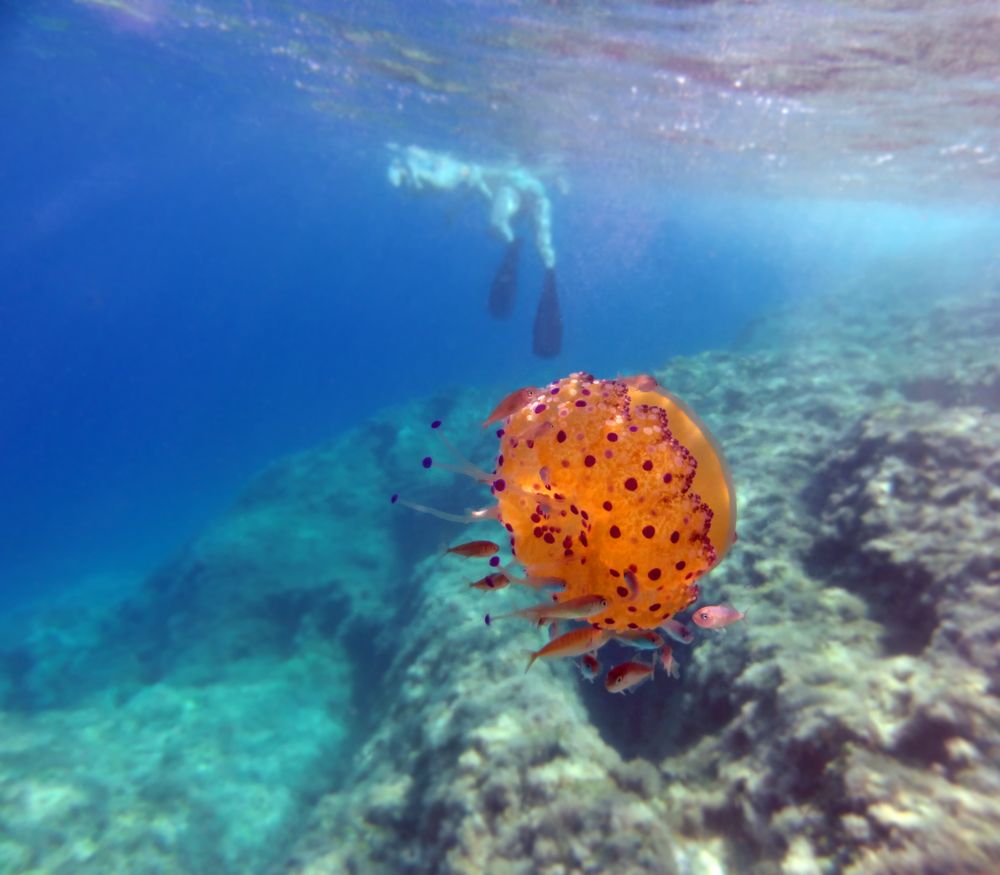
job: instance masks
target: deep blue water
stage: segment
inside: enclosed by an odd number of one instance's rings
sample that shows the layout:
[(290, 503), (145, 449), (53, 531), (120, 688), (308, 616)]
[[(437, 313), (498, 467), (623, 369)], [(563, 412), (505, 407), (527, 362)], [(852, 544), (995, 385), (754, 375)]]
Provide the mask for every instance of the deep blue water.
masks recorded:
[[(923, 252), (931, 240), (957, 264), (984, 239), (967, 232), (982, 216), (936, 207), (762, 196), (679, 186), (668, 189), (630, 180), (577, 175), (566, 195), (555, 195), (555, 232), (566, 332), (564, 352), (550, 363), (530, 355), (530, 327), (542, 271), (527, 247), (518, 310), (510, 323), (491, 322), (485, 310), (486, 292), (502, 248), (490, 235), (481, 203), (402, 194), (386, 184), (384, 138), (370, 129), (287, 111), (281, 90), (250, 60), (226, 73), (167, 52), (125, 30), (99, 27), (88, 12), (54, 6), (72, 25), (67, 32), (5, 12), (0, 46), (0, 446), (0, 596), (9, 603), (90, 574), (138, 575), (156, 565), (221, 511), (256, 470), (281, 454), (308, 447), (411, 395), (467, 384), (505, 388), (579, 369), (602, 373), (650, 369), (674, 355), (735, 344), (755, 317), (802, 295), (846, 284), (872, 260)], [(86, 42), (74, 41), (75, 26), (85, 27)]]

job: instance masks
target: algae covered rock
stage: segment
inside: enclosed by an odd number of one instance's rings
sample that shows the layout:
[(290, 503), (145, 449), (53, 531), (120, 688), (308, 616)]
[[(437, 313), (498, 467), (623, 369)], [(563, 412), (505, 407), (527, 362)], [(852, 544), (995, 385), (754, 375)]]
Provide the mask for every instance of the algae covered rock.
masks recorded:
[(824, 535), (816, 544), (817, 561), (831, 561), (834, 575), (853, 584), (890, 632), (889, 649), (919, 653), (927, 647), (957, 648), (985, 668), (998, 657), (995, 645), (1000, 639), (999, 591), (1000, 562), (995, 545), (1000, 542), (1000, 415), (978, 408), (919, 403), (882, 409), (865, 417), (851, 435), (849, 443), (830, 460), (821, 478), (829, 492), (823, 504)]
[(590, 722), (567, 666), (540, 664), (524, 675), (524, 653), (539, 644), (537, 634), (517, 628), (501, 636), (482, 622), (477, 593), (470, 593), (460, 562), (423, 562), (407, 585), (421, 592), (413, 617), (384, 681), (396, 693), (387, 703), (379, 725), (358, 752), (348, 788), (324, 799), (314, 813), (313, 823), (292, 856), (289, 871), (303, 875), (332, 872), (401, 873), (495, 873), (499, 875), (618, 872), (674, 874), (675, 852), (659, 791), (660, 778), (649, 764), (632, 767), (602, 740)]

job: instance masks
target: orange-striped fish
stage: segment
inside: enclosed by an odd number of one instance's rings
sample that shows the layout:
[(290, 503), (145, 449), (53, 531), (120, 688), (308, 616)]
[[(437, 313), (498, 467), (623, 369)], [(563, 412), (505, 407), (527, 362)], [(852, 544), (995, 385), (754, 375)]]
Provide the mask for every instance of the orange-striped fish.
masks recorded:
[(607, 631), (588, 626), (583, 628), (574, 629), (549, 642), (539, 650), (531, 654), (528, 664), (525, 670), (527, 672), (537, 658), (560, 658), (578, 656), (595, 651), (605, 644), (611, 636)]
[(479, 558), (491, 556), (497, 553), (499, 549), (499, 545), (491, 541), (481, 540), (474, 540), (447, 549), (446, 553), (473, 558)]
[(630, 601), (634, 601), (638, 594), (639, 590), (639, 586), (636, 576), (630, 571), (625, 571), (622, 576), (628, 587), (629, 593), (628, 597)]
[(701, 607), (696, 610), (692, 618), (693, 622), (701, 628), (717, 630), (721, 630), (729, 625), (745, 618), (746, 614), (728, 605), (714, 605)]
[(484, 428), (515, 413), (540, 394), (540, 390), (533, 387), (524, 387), (509, 394), (502, 399), (489, 416), (483, 423)]
[(583, 677), (587, 680), (592, 682), (600, 673), (600, 664), (597, 658), (591, 652), (583, 656), (581, 660), (580, 670)]
[(680, 674), (679, 667), (673, 655), (672, 650), (669, 644), (665, 644), (660, 652), (660, 662), (669, 677), (679, 678)]
[(493, 620), (514, 616), (518, 616), (535, 621), (542, 624), (548, 621), (580, 619), (588, 618), (605, 609), (608, 603), (604, 597), (599, 595), (588, 595), (559, 602), (550, 602), (495, 616), (486, 615), (486, 624), (490, 625)]
[(475, 588), (486, 591), (504, 588), (510, 584), (510, 579), (503, 571), (498, 571), (487, 575), (475, 582), (469, 584), (469, 588)]
[[(536, 441), (540, 439), (555, 428), (555, 425), (549, 420), (529, 424), (521, 431), (514, 433), (514, 436), (520, 441)], [(549, 480), (548, 475), (540, 475), (543, 483), (548, 484)], [(548, 469), (541, 469), (544, 471)]]
[(665, 631), (673, 639), (684, 644), (691, 644), (694, 639), (694, 634), (692, 630), (683, 623), (675, 619), (669, 619), (662, 622), (659, 627)]
[(606, 689), (612, 693), (623, 693), (652, 678), (655, 666), (636, 661), (628, 661), (612, 668), (606, 677), (605, 682)]
[(664, 638), (653, 630), (638, 629), (636, 630), (624, 630), (618, 633), (617, 637), (620, 643), (639, 649), (646, 650), (654, 650), (662, 648), (665, 644)]

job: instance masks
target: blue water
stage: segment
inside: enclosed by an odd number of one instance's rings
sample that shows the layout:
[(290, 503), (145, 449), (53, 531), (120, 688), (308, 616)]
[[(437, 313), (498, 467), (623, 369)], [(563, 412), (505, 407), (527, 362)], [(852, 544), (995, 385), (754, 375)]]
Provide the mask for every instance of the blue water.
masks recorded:
[(192, 62), (177, 51), (159, 51), (147, 35), (84, 8), (50, 3), (46, 11), (4, 13), (0, 60), (0, 228), (0, 563), (0, 594), (10, 603), (92, 573), (137, 576), (150, 569), (227, 505), (250, 474), (277, 456), (321, 442), (372, 413), (414, 395), (469, 384), (504, 387), (578, 368), (607, 373), (641, 370), (656, 359), (734, 344), (756, 317), (814, 289), (838, 287), (871, 260), (922, 252), (930, 241), (958, 263), (982, 244), (974, 230), (990, 211), (944, 204), (892, 204), (884, 200), (778, 197), (680, 185), (648, 187), (640, 177), (576, 177), (568, 194), (555, 196), (555, 236), (567, 339), (561, 357), (547, 366), (530, 356), (528, 337), (542, 270), (532, 251), (524, 260), (519, 306), (510, 323), (492, 322), (484, 298), (502, 246), (489, 234), (481, 203), (402, 194), (387, 185), (381, 132), (284, 108), (284, 90), (251, 57)]
[[(997, 703), (983, 694), (995, 669), (992, 496), (997, 403), (996, 298), (1000, 273), (1000, 143), (995, 94), (1000, 26), (993, 3), (626, 2), (519, 0), (295, 0), (37, 0), (0, 7), (0, 873), (265, 873), (273, 871), (481, 872), (480, 852), (505, 872), (618, 870), (708, 872), (966, 871), (995, 851)], [(681, 672), (624, 697), (578, 681), (568, 661), (520, 671), (543, 632), (505, 620), (487, 628), (481, 615), (527, 604), (527, 592), (465, 593), (466, 565), (437, 549), (457, 536), (455, 525), (405, 506), (416, 501), (455, 512), (485, 502), (483, 485), (453, 477), (426, 422), (443, 416), (447, 434), (479, 465), (497, 448), (475, 425), (504, 394), (581, 370), (603, 377), (652, 373), (703, 417), (730, 461), (739, 508), (739, 541), (699, 596), (750, 611), (725, 637), (703, 629), (673, 651)], [(546, 275), (525, 216), (517, 304), (509, 320), (490, 318), (487, 295), (505, 250), (481, 193), (394, 189), (386, 169), (409, 145), (452, 154), (459, 161), (534, 173), (549, 193), (564, 341), (553, 359), (532, 354), (533, 319)], [(601, 656), (603, 673), (624, 651), (620, 637)], [(497, 537), (492, 521), (469, 537)]]

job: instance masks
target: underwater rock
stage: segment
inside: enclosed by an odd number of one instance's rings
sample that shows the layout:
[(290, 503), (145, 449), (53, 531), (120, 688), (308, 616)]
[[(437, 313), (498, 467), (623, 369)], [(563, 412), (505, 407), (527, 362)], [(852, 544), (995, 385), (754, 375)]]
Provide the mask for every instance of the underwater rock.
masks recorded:
[[(779, 376), (759, 352), (752, 366), (758, 413), (768, 422), (776, 386), (787, 390), (789, 405), (778, 433), (748, 436), (748, 445), (767, 448), (755, 457), (745, 454), (742, 437), (721, 435), (741, 490), (740, 546), (713, 582), (727, 589), (741, 578), (755, 588), (744, 640), (710, 640), (713, 658), (698, 647), (677, 709), (691, 747), (662, 759), (672, 809), (686, 812), (682, 833), (724, 837), (739, 871), (753, 858), (759, 871), (870, 873), (929, 872), (991, 873), (1000, 854), (995, 825), (999, 820), (1000, 714), (995, 682), (1000, 636), (996, 554), (1000, 433), (987, 393), (976, 388), (992, 385), (988, 336), (951, 347), (915, 346), (908, 341), (968, 323), (959, 306), (949, 303), (947, 317), (891, 312), (867, 325), (868, 348), (881, 350), (882, 363), (868, 354), (840, 361), (831, 379), (836, 344), (806, 348), (795, 370)], [(915, 372), (938, 384), (958, 386), (951, 406), (906, 402), (903, 390)], [(787, 461), (781, 483), (768, 475), (771, 454)]]
[[(423, 593), (383, 683), (393, 691), (377, 728), (356, 755), (354, 769), (343, 789), (324, 798), (284, 871), (304, 875), (332, 872), (399, 873), (516, 873), (546, 875), (574, 872), (676, 873), (672, 833), (660, 800), (660, 780), (653, 767), (627, 765), (597, 734), (580, 703), (571, 667), (543, 665), (525, 677), (521, 650), (496, 644), (497, 632), (483, 625), (480, 612), (486, 598), (472, 599), (458, 559), (424, 561), (406, 585)], [(517, 636), (528, 649), (541, 633), (526, 628)]]
[(265, 871), (295, 834), (312, 794), (316, 792), (346, 729), (322, 700), (303, 698), (303, 690), (322, 686), (335, 699), (340, 681), (316, 663), (297, 661), (282, 668), (266, 663), (240, 677), (231, 675), (210, 686), (151, 685), (122, 701), (94, 702), (82, 707), (46, 710), (30, 715), (0, 711), (0, 872), (46, 875), (66, 872), (132, 875)]
[[(372, 708), (350, 668), (371, 653), (376, 619), (385, 615), (379, 593), (390, 593), (405, 539), (377, 521), (387, 488), (378, 478), (395, 476), (384, 426), (376, 421), (326, 447), (282, 461), (255, 478), (233, 509), (136, 590), (99, 600), (84, 592), (5, 622), (0, 647), (0, 872), (144, 873), (265, 872), (291, 843), (311, 801), (339, 781), (348, 736), (364, 726), (359, 707)], [(392, 430), (392, 441), (404, 444), (398, 455), (409, 460), (414, 450)]]
[(870, 605), (872, 613), (886, 627), (890, 652), (922, 653), (926, 648), (956, 650), (983, 668), (1000, 668), (1000, 586), (1000, 558), (996, 553), (1000, 529), (1000, 415), (975, 408), (920, 403), (887, 407), (865, 417), (850, 437), (849, 443), (831, 458), (817, 479), (827, 494), (822, 506), (823, 537), (818, 539), (814, 553), (816, 563), (829, 565), (829, 575), (855, 589)]

